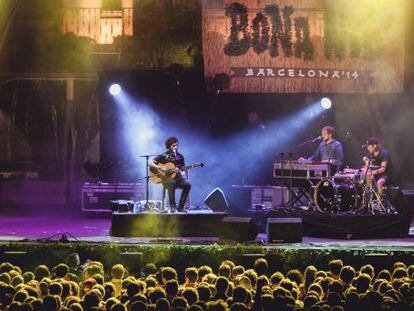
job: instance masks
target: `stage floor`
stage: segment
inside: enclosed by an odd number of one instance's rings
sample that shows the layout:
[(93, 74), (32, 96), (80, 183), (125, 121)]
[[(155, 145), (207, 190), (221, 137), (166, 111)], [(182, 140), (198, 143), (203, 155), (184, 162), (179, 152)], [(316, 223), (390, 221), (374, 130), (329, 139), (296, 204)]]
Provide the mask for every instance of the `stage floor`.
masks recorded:
[[(19, 242), (58, 241), (64, 233), (71, 242), (100, 243), (135, 244), (152, 245), (166, 244), (172, 242), (182, 244), (201, 245), (220, 242), (218, 238), (212, 237), (148, 238), (141, 237), (135, 238), (111, 237), (110, 232), (111, 221), (110, 217), (94, 217), (83, 215), (72, 216), (64, 215), (35, 216), (31, 215), (0, 215), (0, 243)], [(405, 238), (347, 240), (309, 237), (305, 236), (302, 243), (291, 243), (264, 245), (264, 247), (270, 247), (304, 249), (351, 249), (409, 251), (414, 251), (414, 220), (411, 221), (410, 235)], [(260, 233), (255, 241), (259, 243), (265, 240), (265, 233)]]

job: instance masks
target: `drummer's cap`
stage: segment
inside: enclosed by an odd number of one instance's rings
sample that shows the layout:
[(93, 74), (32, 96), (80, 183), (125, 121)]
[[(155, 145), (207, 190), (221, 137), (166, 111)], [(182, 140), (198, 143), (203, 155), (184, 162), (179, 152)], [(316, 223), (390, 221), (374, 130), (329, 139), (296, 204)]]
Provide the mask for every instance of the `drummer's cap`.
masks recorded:
[(369, 145), (377, 145), (379, 142), (378, 138), (374, 137), (368, 137), (365, 144), (366, 146)]

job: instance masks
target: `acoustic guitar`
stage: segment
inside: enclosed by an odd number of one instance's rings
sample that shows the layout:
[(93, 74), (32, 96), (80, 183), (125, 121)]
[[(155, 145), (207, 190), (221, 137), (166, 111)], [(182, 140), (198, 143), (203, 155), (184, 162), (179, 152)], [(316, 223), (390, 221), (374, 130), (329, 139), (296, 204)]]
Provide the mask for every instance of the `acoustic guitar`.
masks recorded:
[[(179, 171), (179, 169), (171, 162), (170, 162), (163, 164), (159, 163), (158, 165), (166, 169), (164, 170), (160, 170), (155, 168), (149, 167), (149, 175), (152, 182), (156, 184), (164, 183), (171, 179), (175, 178)], [(181, 167), (181, 171), (186, 171), (190, 169), (197, 168), (201, 168), (205, 165), (204, 164), (200, 162), (187, 166)]]

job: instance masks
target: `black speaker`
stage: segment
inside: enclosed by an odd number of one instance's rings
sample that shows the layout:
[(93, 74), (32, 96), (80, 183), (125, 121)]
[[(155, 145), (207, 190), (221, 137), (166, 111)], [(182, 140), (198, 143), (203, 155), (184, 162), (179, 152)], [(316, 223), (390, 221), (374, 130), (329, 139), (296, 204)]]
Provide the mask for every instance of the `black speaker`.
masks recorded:
[(407, 209), (410, 214), (414, 214), (414, 190), (412, 189), (405, 189), (407, 190), (402, 190), (402, 192), (404, 195), (407, 208)]
[(302, 242), (302, 236), (303, 232), (302, 223), (302, 218), (267, 218), (267, 226), (266, 230), (267, 238), (267, 243), (285, 243)]
[(405, 190), (401, 191), (398, 186), (394, 187), (390, 186), (387, 186), (384, 190), (384, 194), (386, 198), (397, 211), (400, 215), (406, 216), (408, 217), (412, 215), (412, 211), (414, 211), (409, 207), (408, 198), (409, 198), (405, 192)]
[(257, 235), (257, 229), (251, 218), (239, 217), (224, 217), (218, 229), (218, 235), (220, 239), (224, 240), (239, 241), (237, 242), (248, 241), (254, 241)]
[(212, 211), (217, 212), (223, 212), (227, 210), (228, 209), (228, 205), (227, 201), (223, 192), (220, 188), (216, 187), (218, 188), (213, 189), (206, 197), (204, 201), (204, 202), (208, 208), (209, 207)]

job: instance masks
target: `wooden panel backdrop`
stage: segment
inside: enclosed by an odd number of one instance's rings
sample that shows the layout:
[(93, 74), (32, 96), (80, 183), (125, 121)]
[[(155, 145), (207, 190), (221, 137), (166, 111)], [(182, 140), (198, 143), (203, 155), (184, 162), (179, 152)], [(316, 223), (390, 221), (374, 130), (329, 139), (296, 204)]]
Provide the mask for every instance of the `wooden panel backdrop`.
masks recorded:
[(203, 50), (205, 75), (210, 78), (220, 73), (227, 73), (231, 78), (231, 85), (227, 92), (274, 93), (318, 92), (323, 93), (380, 93), (401, 92), (403, 88), (404, 70), (404, 16), (406, 5), (405, 0), (272, 0), (241, 0), (237, 1), (221, 0), (203, 1)]

